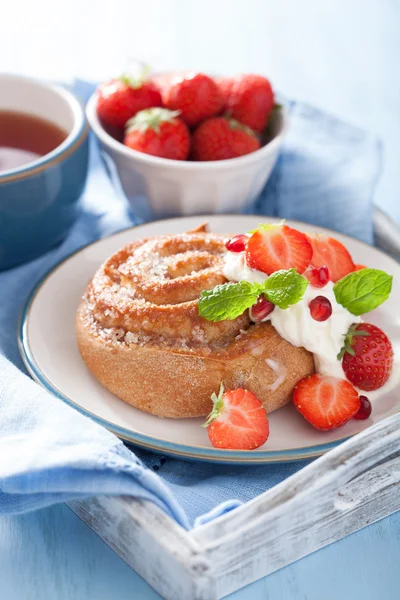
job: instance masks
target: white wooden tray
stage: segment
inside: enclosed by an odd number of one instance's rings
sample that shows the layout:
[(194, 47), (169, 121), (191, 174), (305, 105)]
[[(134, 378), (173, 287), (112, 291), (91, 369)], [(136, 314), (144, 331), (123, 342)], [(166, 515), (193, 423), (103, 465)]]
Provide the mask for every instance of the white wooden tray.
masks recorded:
[[(187, 532), (150, 502), (123, 497), (117, 498), (106, 497), (70, 502), (69, 506), (84, 521), (155, 589), (167, 600), (216, 600), (396, 511), (400, 508), (400, 412), (362, 432), (251, 501), (212, 522)], [(375, 212), (376, 239), (379, 246), (396, 256), (400, 257), (400, 237), (398, 229), (380, 210)]]

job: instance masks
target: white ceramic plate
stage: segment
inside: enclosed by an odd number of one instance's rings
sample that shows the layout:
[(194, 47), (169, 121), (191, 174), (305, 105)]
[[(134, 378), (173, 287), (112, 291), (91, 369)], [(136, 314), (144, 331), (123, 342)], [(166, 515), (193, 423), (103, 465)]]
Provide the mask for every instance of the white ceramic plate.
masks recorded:
[[(104, 260), (129, 241), (147, 236), (186, 231), (207, 220), (212, 231), (219, 233), (238, 233), (252, 229), (266, 217), (237, 215), (215, 215), (207, 217), (193, 217), (159, 221), (132, 228), (93, 243), (70, 256), (50, 271), (37, 285), (29, 297), (21, 318), (19, 339), (22, 356), (33, 377), (49, 391), (114, 432), (121, 438), (133, 444), (176, 456), (217, 462), (258, 463), (296, 460), (320, 455), (344, 440), (380, 420), (397, 412), (400, 408), (400, 385), (395, 386), (390, 392), (372, 400), (373, 408), (372, 416), (366, 421), (352, 420), (343, 427), (329, 432), (320, 432), (314, 429), (289, 405), (270, 415), (270, 437), (264, 446), (254, 451), (233, 451), (214, 449), (209, 442), (206, 430), (200, 426), (204, 419), (187, 419), (183, 420), (161, 419), (131, 407), (103, 388), (87, 369), (80, 356), (75, 338), (75, 315), (80, 298), (88, 281)], [(400, 265), (378, 250), (348, 237), (334, 233), (348, 248), (355, 261), (385, 270), (395, 276), (392, 295), (388, 301), (376, 311), (368, 315), (368, 320), (382, 327), (391, 338), (395, 346), (400, 344), (400, 321), (398, 307), (400, 300)], [(302, 230), (316, 230), (313, 226), (293, 223)]]

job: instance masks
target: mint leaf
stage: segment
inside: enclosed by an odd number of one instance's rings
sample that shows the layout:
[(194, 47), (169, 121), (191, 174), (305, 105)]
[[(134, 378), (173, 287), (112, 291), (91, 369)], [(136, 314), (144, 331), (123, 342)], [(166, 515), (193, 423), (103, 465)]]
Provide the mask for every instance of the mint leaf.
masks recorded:
[(343, 306), (354, 315), (358, 316), (371, 311), (378, 307), (389, 297), (391, 290), (393, 277), (380, 270), (367, 268), (349, 274), (336, 282), (333, 288), (337, 302)]
[(293, 268), (288, 270), (283, 270), (277, 271), (270, 275), (268, 279), (261, 285), (262, 291), (269, 301), (270, 301), (282, 309), (286, 309), (291, 305), (295, 304), (302, 299), (307, 288), (309, 282)]
[(199, 314), (206, 319), (215, 322), (225, 320), (232, 320), (241, 315), (246, 309), (251, 307), (256, 302), (260, 292), (260, 284), (251, 284), (245, 280), (238, 283), (231, 283), (219, 285), (211, 290), (205, 290), (201, 293), (199, 301)]
[(255, 304), (260, 294), (264, 294), (268, 299), (280, 308), (285, 309), (301, 300), (309, 282), (294, 269), (276, 271), (262, 284), (241, 281), (237, 283), (230, 283), (216, 286), (213, 290), (206, 290), (201, 293), (199, 301), (199, 314), (206, 319), (214, 322), (234, 319), (242, 314), (248, 308)]

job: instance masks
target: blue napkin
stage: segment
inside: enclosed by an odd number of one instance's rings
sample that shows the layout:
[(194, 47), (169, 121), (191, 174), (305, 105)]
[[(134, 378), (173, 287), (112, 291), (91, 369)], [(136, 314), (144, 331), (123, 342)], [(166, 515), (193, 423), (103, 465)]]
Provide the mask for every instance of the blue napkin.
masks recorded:
[[(46, 392), (27, 376), (18, 352), (15, 333), (18, 318), (28, 291), (40, 276), (67, 254), (86, 243), (137, 222), (124, 198), (114, 189), (102, 164), (96, 143), (92, 138), (89, 179), (82, 201), (81, 215), (69, 237), (59, 248), (31, 263), (0, 274), (0, 513), (18, 513), (73, 499), (101, 495), (129, 495), (152, 500), (185, 528), (205, 522), (256, 496), (304, 466), (305, 462), (249, 467), (214, 465), (179, 461), (138, 449), (129, 449), (112, 434)], [(372, 196), (380, 165), (380, 146), (374, 137), (309, 106), (295, 102), (287, 102), (290, 115), (289, 129), (279, 161), (263, 193), (251, 211), (310, 222), (345, 232), (367, 242), (372, 242)], [(77, 82), (75, 90), (84, 100), (94, 88), (85, 82)]]

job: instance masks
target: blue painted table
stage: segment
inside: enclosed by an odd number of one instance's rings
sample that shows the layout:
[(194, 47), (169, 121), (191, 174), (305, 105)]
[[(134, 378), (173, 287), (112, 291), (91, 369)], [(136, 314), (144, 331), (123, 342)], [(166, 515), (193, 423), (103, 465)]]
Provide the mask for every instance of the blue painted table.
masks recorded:
[[(152, 63), (160, 70), (195, 68), (218, 73), (251, 71), (268, 73), (276, 87), (288, 96), (301, 98), (380, 135), (385, 145), (384, 171), (375, 196), (377, 203), (399, 220), (400, 157), (400, 82), (399, 57), (400, 3), (395, 1), (317, 0), (203, 0), (196, 2), (153, 0), (114, 0), (111, 10), (109, 2), (70, 0), (60, 19), (58, 4), (48, 0), (38, 0), (34, 3), (24, 3), (21, 20), (21, 3), (15, 2), (3, 7), (0, 25), (0, 69), (59, 79), (76, 75), (97, 80), (119, 72), (126, 56), (139, 57)], [(65, 506), (59, 506), (28, 515), (0, 519), (0, 600), (104, 600), (120, 598), (154, 600), (160, 597)], [(400, 597), (400, 512), (316, 553), (230, 596), (238, 600), (395, 600)]]

